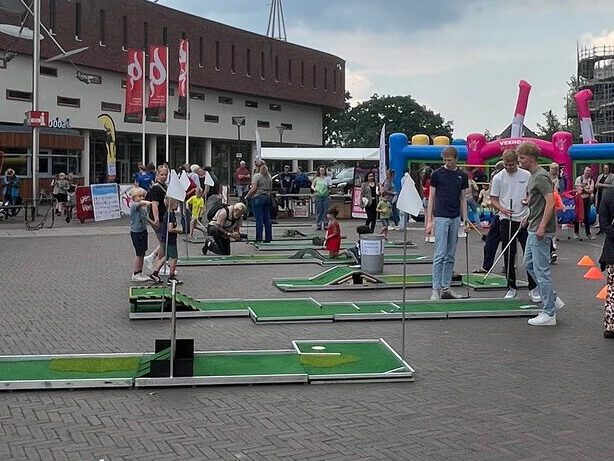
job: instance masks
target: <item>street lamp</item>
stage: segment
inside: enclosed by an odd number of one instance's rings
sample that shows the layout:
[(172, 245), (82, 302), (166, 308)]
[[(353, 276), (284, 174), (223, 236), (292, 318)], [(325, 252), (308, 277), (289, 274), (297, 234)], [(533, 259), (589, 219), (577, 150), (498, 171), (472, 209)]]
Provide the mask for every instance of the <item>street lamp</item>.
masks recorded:
[(283, 143), (283, 134), (286, 129), (286, 127), (282, 125), (275, 126), (279, 133), (279, 140), (280, 144)]
[[(241, 153), (241, 126), (245, 126), (246, 118), (245, 116), (232, 116), (232, 124), (237, 126), (237, 154)], [(228, 186), (230, 189), (231, 183), (231, 168), (232, 170), (230, 150), (228, 156)]]

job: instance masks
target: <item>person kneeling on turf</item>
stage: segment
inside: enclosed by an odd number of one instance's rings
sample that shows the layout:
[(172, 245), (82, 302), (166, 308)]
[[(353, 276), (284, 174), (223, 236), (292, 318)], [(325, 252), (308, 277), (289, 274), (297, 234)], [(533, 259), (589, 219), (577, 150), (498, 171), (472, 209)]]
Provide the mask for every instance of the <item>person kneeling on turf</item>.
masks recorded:
[(206, 256), (209, 251), (213, 253), (221, 255), (231, 255), (230, 239), (240, 240), (241, 236), (239, 230), (242, 224), (243, 215), (246, 213), (247, 209), (244, 203), (238, 203), (230, 206), (223, 206), (218, 210), (213, 218), (208, 224), (207, 229), (208, 237), (202, 249), (202, 253)]

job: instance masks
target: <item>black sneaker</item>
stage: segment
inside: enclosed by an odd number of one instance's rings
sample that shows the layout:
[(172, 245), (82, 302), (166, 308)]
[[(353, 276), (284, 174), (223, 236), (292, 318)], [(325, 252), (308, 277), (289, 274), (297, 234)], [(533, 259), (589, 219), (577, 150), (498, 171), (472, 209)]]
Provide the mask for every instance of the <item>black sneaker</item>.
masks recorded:
[(154, 284), (161, 284), (162, 282), (162, 281), (158, 274), (151, 274), (149, 277), (150, 281)]
[(210, 241), (208, 240), (206, 240), (205, 243), (202, 248), (202, 253), (205, 257), (207, 254), (209, 249), (209, 245)]
[(610, 339), (614, 339), (614, 331), (605, 330), (603, 334), (604, 338)]

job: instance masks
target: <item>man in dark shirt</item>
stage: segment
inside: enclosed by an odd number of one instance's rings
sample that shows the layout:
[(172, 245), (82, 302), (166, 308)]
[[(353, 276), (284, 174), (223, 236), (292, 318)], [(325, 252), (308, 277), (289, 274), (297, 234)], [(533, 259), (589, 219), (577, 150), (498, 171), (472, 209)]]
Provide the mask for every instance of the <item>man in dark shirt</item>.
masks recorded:
[(456, 149), (450, 146), (443, 151), (442, 156), (445, 165), (436, 170), (431, 177), (428, 208), (426, 218), (426, 235), (435, 235), (435, 240), (432, 276), (433, 280), (431, 300), (440, 299), (457, 299), (462, 297), (450, 289), (454, 265), (455, 255), (458, 238), (458, 233), (462, 219), (464, 224), (467, 220), (467, 202), (465, 198), (469, 186), (467, 174), (457, 168), (458, 153)]
[(284, 170), (280, 175), (280, 184), (282, 196), (281, 204), (282, 208), (287, 209), (290, 201), (288, 196), (286, 195), (292, 193), (293, 184), (294, 180), (294, 174), (290, 172), (290, 166), (285, 164)]

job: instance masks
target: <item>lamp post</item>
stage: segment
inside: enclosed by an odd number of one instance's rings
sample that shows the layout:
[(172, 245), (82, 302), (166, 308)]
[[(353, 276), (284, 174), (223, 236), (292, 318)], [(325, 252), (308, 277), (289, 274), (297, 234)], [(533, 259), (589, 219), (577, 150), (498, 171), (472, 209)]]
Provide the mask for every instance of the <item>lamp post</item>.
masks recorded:
[(283, 134), (286, 129), (286, 127), (282, 125), (275, 126), (279, 133), (279, 140), (280, 144), (283, 143)]
[[(246, 116), (232, 116), (232, 124), (237, 126), (237, 154), (241, 153), (241, 126), (244, 126), (246, 121)], [(231, 183), (231, 172), (232, 168), (231, 161), (231, 155), (229, 150), (228, 159), (228, 186), (230, 189)]]

